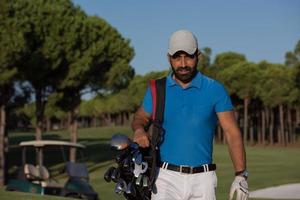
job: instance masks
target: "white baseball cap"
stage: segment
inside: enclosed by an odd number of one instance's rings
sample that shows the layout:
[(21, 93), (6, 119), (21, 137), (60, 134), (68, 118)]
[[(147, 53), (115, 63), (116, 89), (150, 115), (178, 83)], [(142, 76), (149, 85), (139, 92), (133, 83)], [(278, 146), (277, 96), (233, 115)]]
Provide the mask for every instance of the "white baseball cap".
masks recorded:
[(193, 55), (196, 51), (198, 49), (198, 45), (196, 37), (193, 34), (193, 33), (187, 30), (182, 29), (173, 33), (170, 38), (169, 43), (168, 53), (172, 56), (173, 55), (177, 52), (179, 51), (183, 51), (191, 55)]

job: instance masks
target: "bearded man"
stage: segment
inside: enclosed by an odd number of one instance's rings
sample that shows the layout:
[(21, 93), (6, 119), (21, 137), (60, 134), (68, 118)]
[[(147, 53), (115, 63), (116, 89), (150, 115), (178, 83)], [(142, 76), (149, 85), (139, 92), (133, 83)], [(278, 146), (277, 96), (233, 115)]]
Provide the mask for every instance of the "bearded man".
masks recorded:
[[(217, 121), (219, 121), (225, 135), (229, 149), (235, 172), (235, 177), (230, 190), (230, 200), (236, 191), (238, 200), (244, 200), (248, 199), (248, 189), (245, 151), (240, 131), (237, 125), (231, 100), (223, 85), (217, 81), (202, 74), (197, 70), (198, 58), (201, 53), (199, 49), (197, 40), (193, 33), (187, 30), (179, 30), (172, 34), (169, 41), (168, 58), (172, 71), (166, 78), (164, 118), (162, 126), (164, 130), (163, 142), (160, 144), (159, 151), (160, 159), (155, 186), (156, 184), (157, 191), (153, 192), (151, 199), (156, 200), (215, 200), (215, 190), (217, 186), (216, 166), (213, 162), (212, 156), (213, 146), (213, 140)], [(151, 92), (148, 87), (142, 105), (136, 113), (132, 125), (134, 133), (134, 141), (142, 147), (149, 147), (149, 135), (145, 132), (144, 128), (151, 118), (153, 112)]]

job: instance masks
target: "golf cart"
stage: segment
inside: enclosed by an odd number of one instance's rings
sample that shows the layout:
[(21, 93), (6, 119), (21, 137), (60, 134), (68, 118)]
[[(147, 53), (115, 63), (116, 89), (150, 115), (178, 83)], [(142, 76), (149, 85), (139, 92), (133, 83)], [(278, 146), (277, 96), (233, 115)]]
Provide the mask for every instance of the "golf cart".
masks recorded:
[[(66, 156), (66, 151), (68, 151), (72, 148), (76, 148), (83, 158), (82, 150), (86, 147), (81, 144), (62, 141), (46, 140), (34, 141), (28, 141), (22, 142), (18, 145), (22, 148), (22, 166), (18, 168), (15, 179), (10, 179), (5, 190), (10, 191), (15, 191), (35, 193), (43, 195), (53, 195), (94, 200), (99, 199), (97, 194), (89, 183), (89, 176), (87, 168), (84, 163), (78, 163), (67, 161)], [(63, 161), (64, 165), (58, 174), (67, 173), (67, 179), (65, 183), (60, 183), (52, 177), (48, 170), (43, 163), (50, 162), (50, 160), (55, 161), (56, 165)], [(41, 155), (42, 159), (42, 162), (35, 165), (32, 163), (36, 163), (37, 159), (34, 159), (35, 155)], [(62, 159), (60, 162), (58, 152), (62, 155)]]

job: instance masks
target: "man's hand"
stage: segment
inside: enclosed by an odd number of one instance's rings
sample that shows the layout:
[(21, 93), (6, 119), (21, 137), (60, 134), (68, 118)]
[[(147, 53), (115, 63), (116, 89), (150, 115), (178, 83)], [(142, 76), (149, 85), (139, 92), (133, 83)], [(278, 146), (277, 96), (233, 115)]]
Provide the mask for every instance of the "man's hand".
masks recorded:
[(247, 200), (249, 195), (248, 186), (247, 180), (244, 177), (240, 176), (236, 176), (232, 184), (230, 189), (229, 200), (232, 200), (235, 193), (236, 193), (236, 200)]
[(147, 133), (142, 129), (138, 128), (140, 129), (138, 129), (135, 131), (133, 141), (139, 144), (140, 147), (144, 148), (149, 147), (149, 137)]

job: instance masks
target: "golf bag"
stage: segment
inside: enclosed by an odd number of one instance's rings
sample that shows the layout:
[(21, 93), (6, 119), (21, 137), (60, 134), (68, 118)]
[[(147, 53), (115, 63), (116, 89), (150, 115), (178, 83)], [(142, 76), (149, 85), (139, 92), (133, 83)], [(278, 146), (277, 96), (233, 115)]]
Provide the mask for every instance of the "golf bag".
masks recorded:
[(131, 142), (126, 136), (118, 134), (113, 136), (111, 140), (111, 147), (119, 152), (116, 158), (117, 167), (112, 167), (108, 169), (103, 178), (108, 182), (112, 180), (112, 181), (116, 182), (115, 191), (118, 194), (123, 194), (126, 199), (131, 200), (151, 200), (151, 192), (156, 192), (155, 184), (156, 174), (156, 168), (160, 160), (159, 155), (159, 147), (163, 139), (164, 131), (162, 127), (164, 111), (166, 78), (161, 78), (163, 79), (150, 80), (150, 86), (152, 98), (152, 106), (153, 110), (151, 119), (148, 124), (144, 127), (146, 132), (150, 133), (150, 147), (143, 149), (139, 148), (138, 144)]

